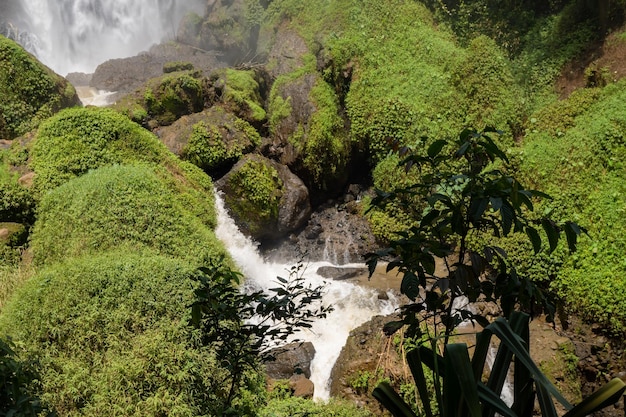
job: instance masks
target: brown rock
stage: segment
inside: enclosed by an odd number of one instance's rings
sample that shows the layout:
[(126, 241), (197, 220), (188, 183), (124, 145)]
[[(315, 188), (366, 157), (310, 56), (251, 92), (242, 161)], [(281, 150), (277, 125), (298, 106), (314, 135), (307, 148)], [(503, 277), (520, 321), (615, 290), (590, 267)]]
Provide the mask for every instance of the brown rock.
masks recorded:
[(289, 386), (293, 393), (293, 396), (302, 398), (309, 399), (313, 398), (314, 390), (314, 383), (303, 375), (300, 374), (292, 376), (289, 380)]

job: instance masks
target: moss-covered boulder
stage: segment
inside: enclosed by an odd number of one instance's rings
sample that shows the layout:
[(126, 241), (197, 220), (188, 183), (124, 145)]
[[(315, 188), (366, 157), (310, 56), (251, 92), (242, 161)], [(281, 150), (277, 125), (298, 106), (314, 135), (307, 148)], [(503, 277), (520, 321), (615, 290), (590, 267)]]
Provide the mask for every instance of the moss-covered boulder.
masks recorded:
[(225, 202), (231, 214), (242, 230), (249, 235), (258, 240), (264, 240), (280, 238), (302, 226), (308, 218), (311, 212), (308, 190), (302, 181), (285, 166), (258, 155), (247, 155), (233, 167), (234, 168), (216, 184), (225, 195)]
[(333, 88), (318, 74), (301, 69), (294, 73), (279, 77), (274, 84), (270, 95), (269, 116), (270, 131), (273, 148), (280, 152), (277, 156), (282, 163), (288, 165), (305, 183), (313, 192), (321, 190), (332, 193), (341, 190), (347, 180), (346, 169), (351, 151), (351, 142), (341, 114), (338, 98)]
[(183, 416), (216, 415), (213, 406), (218, 403), (226, 371), (215, 362), (213, 348), (200, 346), (187, 323), (189, 307), (193, 299), (193, 266), (180, 260), (158, 256), (151, 252), (116, 251), (73, 260), (42, 269), (19, 290), (4, 309), (0, 318), (0, 334), (11, 336), (23, 350), (20, 354), (26, 359), (36, 359), (41, 377), (42, 399), (62, 416), (153, 416), (160, 415)]
[(214, 93), (224, 106), (241, 118), (256, 126), (262, 126), (266, 120), (267, 116), (264, 106), (265, 99), (262, 94), (267, 90), (266, 81), (264, 74), (261, 70), (239, 70), (228, 68), (222, 70), (218, 70), (212, 73), (209, 78)]
[(12, 139), (25, 133), (37, 127), (39, 123), (63, 108), (80, 105), (80, 101), (73, 86), (64, 79), (42, 64), (15, 42), (0, 35), (0, 98), (0, 139)]
[[(73, 179), (45, 195), (38, 206), (38, 219), (30, 239), (36, 264), (51, 264), (68, 258), (91, 254), (93, 255), (125, 246), (131, 252), (148, 248), (159, 254), (186, 259), (198, 264), (224, 253), (224, 249), (211, 230), (196, 214), (195, 209), (185, 195), (172, 188), (172, 182), (176, 181), (170, 174), (156, 167), (147, 165), (131, 166), (114, 165), (93, 170), (80, 177)], [(207, 193), (205, 198), (210, 199), (212, 195)]]
[(262, 141), (259, 133), (247, 122), (237, 117), (220, 106), (214, 106), (202, 112), (182, 117), (173, 124), (160, 130), (159, 135), (162, 142), (173, 152), (212, 175), (222, 176), (218, 174), (226, 172), (244, 155), (252, 151)]

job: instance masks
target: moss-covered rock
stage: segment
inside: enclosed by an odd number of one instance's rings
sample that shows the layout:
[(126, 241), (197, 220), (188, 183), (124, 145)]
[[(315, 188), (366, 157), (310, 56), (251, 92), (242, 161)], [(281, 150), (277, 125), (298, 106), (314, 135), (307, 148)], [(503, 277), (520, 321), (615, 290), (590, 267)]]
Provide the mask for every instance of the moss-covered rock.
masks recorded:
[(338, 99), (334, 89), (317, 74), (301, 68), (294, 73), (279, 77), (274, 84), (270, 96), (269, 116), (270, 130), (274, 148), (281, 148), (280, 160), (301, 177), (310, 189), (334, 192), (341, 190), (347, 180), (346, 169), (351, 151), (351, 143), (341, 115)]
[(234, 166), (232, 170), (217, 183), (218, 188), (225, 193), (225, 202), (235, 220), (244, 232), (259, 240), (279, 238), (303, 225), (310, 214), (311, 210), (308, 191), (300, 179), (296, 176), (285, 166), (258, 155), (248, 155)]
[[(167, 256), (187, 259), (198, 264), (224, 253), (224, 249), (210, 228), (196, 215), (195, 210), (188, 200), (176, 190), (172, 190), (170, 185), (152, 166), (115, 166), (98, 168), (45, 194), (38, 207), (38, 219), (30, 239), (36, 264), (51, 264), (68, 258), (99, 253), (122, 247), (132, 252), (146, 248)], [(177, 181), (170, 177), (170, 182)], [(212, 196), (207, 193), (207, 199)]]
[(241, 118), (255, 125), (259, 126), (263, 124), (267, 117), (266, 112), (263, 106), (264, 100), (261, 93), (261, 87), (265, 82), (260, 72), (252, 70), (238, 70), (231, 68), (215, 71), (209, 78), (212, 85), (221, 102), (232, 112)]
[(24, 359), (36, 359), (39, 367), (43, 400), (64, 416), (118, 416), (175, 415), (180, 416), (217, 415), (213, 407), (218, 402), (226, 372), (214, 360), (214, 348), (200, 346), (186, 321), (193, 296), (192, 274), (193, 266), (179, 260), (158, 256), (146, 251), (133, 253), (117, 251), (76, 259), (41, 270), (20, 289), (4, 309), (0, 321), (0, 333), (11, 336), (23, 349)]
[(237, 117), (220, 106), (214, 106), (202, 112), (182, 117), (173, 124), (160, 130), (160, 138), (171, 151), (204, 170), (211, 175), (220, 176), (234, 165), (243, 155), (252, 151), (261, 141), (260, 134), (247, 122)]
[(201, 111), (204, 105), (203, 88), (203, 80), (200, 72), (194, 71), (184, 71), (169, 74), (149, 81), (143, 93), (143, 103), (149, 117), (153, 118), (161, 125), (169, 125), (182, 115), (190, 114), (196, 112)]
[(80, 105), (79, 99), (73, 86), (64, 79), (39, 62), (15, 42), (0, 35), (0, 98), (0, 139), (12, 139), (25, 133), (37, 127), (39, 123), (63, 108)]

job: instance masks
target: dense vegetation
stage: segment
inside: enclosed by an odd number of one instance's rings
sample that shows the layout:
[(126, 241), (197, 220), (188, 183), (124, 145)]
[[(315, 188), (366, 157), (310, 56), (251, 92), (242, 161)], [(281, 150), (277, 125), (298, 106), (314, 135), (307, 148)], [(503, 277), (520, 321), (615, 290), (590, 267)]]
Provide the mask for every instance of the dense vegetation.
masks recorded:
[[(77, 103), (71, 86), (40, 65), (14, 43), (0, 37), (0, 139), (20, 138), (0, 150), (0, 337), (11, 335), (16, 345), (5, 352), (5, 363), (37, 365), (40, 381), (26, 368), (25, 399), (36, 394), (63, 415), (213, 415), (229, 377), (209, 344), (199, 342), (198, 330), (188, 326), (195, 268), (226, 256), (213, 231), (216, 224), (212, 179), (235, 167), (226, 181), (233, 191), (225, 199), (246, 226), (246, 215), (264, 227), (276, 223), (280, 201), (287, 191), (273, 163), (283, 163), (305, 183), (317, 204), (340, 193), (350, 179), (387, 192), (422, 182), (433, 172), (398, 169), (399, 155), (389, 152), (389, 143), (423, 154), (439, 139), (451, 139), (466, 127), (494, 126), (503, 132), (495, 139), (523, 183), (552, 195), (551, 201), (535, 202), (534, 222), (544, 217), (568, 218), (586, 227), (590, 235), (579, 242), (579, 251), (570, 257), (564, 242), (548, 253), (534, 254), (533, 242), (515, 233), (505, 238), (477, 236), (466, 245), (500, 245), (523, 278), (554, 292), (569, 309), (617, 336), (626, 333), (626, 267), (625, 198), (626, 90), (620, 69), (586, 61), (588, 48), (609, 37), (612, 46), (626, 49), (623, 30), (624, 2), (573, 0), (536, 1), (454, 0), (340, 0), (328, 2), (290, 0), (248, 1), (215, 3), (221, 8), (206, 19), (190, 16), (201, 46), (203, 33), (232, 30), (232, 47), (268, 61), (205, 73), (185, 63), (168, 64), (166, 73), (110, 109), (80, 108), (54, 112)], [(356, 409), (336, 402), (324, 407), (292, 398), (268, 398), (261, 375), (253, 371), (240, 378), (235, 405), (247, 413), (265, 415), (358, 415)], [(370, 227), (383, 243), (422, 220), (426, 203), (412, 196), (369, 211)], [(146, 128), (161, 128), (203, 110), (224, 121), (219, 123), (195, 122), (179, 160)], [(571, 62), (582, 65), (579, 82), (559, 91), (555, 86), (566, 81)], [(288, 33), (290, 43), (304, 45), (293, 56), (271, 49)], [(453, 193), (463, 184), (448, 184)]]

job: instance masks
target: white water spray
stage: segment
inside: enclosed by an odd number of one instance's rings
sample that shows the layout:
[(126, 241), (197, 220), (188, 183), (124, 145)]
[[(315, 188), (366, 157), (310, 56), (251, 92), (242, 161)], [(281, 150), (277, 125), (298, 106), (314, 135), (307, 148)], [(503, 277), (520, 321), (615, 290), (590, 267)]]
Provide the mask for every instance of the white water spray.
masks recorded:
[[(329, 398), (330, 374), (350, 331), (377, 315), (391, 314), (398, 307), (398, 302), (393, 294), (389, 293), (389, 300), (380, 300), (377, 293), (371, 289), (361, 287), (345, 281), (327, 281), (315, 273), (320, 266), (331, 265), (327, 262), (314, 262), (309, 264), (304, 275), (308, 282), (315, 286), (326, 284), (326, 290), (323, 300), (324, 304), (331, 304), (335, 309), (326, 318), (315, 323), (310, 331), (301, 332), (296, 335), (299, 339), (313, 342), (316, 352), (311, 368), (311, 380), (315, 386), (315, 398), (324, 400)], [(257, 245), (241, 233), (225, 209), (223, 201), (218, 194), (216, 201), (218, 216), (217, 236), (226, 246), (229, 252), (250, 284), (265, 289), (276, 286), (276, 276), (285, 276), (292, 265), (268, 263), (260, 256)]]
[[(15, 31), (29, 36), (18, 36), (18, 38), (29, 39), (28, 45), (22, 45), (33, 53), (45, 64), (61, 75), (71, 72), (93, 73), (97, 65), (109, 59), (132, 56), (167, 38), (174, 38), (178, 23), (185, 14), (192, 11), (201, 14), (206, 1), (202, 0), (20, 0), (18, 16), (8, 16), (10, 22), (20, 22), (12, 25)], [(18, 8), (9, 5), (9, 10)]]

